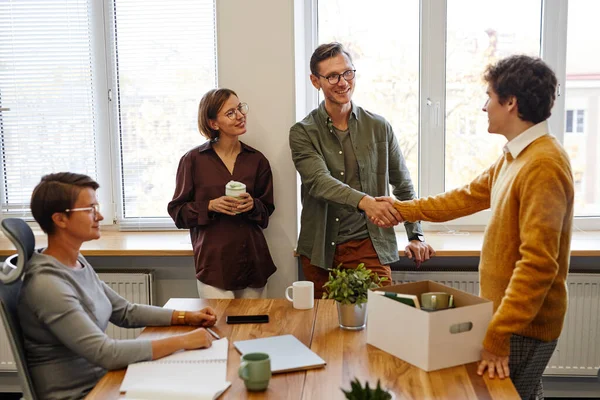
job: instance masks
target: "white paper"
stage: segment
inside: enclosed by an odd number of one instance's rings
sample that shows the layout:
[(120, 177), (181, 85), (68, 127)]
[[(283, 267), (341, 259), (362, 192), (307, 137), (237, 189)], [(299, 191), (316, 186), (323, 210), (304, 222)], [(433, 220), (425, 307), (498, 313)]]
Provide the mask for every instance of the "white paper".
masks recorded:
[[(129, 397), (144, 394), (140, 392), (170, 393), (174, 391), (196, 396), (202, 394), (213, 396), (217, 390), (223, 390), (226, 384), (228, 344), (228, 339), (224, 339), (213, 341), (211, 348), (205, 349), (178, 352), (158, 360), (137, 363), (129, 365), (124, 379), (120, 388), (120, 392), (127, 392)], [(183, 398), (178, 395), (173, 398)], [(170, 395), (162, 398), (172, 398)], [(132, 389), (135, 393), (128, 393)], [(195, 399), (201, 397), (189, 397)]]
[(150, 363), (190, 362), (198, 362), (216, 360), (227, 360), (228, 350), (228, 341), (227, 337), (222, 339), (213, 341), (211, 347), (205, 349), (201, 349), (181, 351), (172, 354), (157, 360), (150, 361)]
[(167, 399), (190, 400), (211, 400), (216, 399), (231, 385), (230, 382), (222, 382), (224, 383), (203, 387), (197, 387), (192, 391), (188, 390), (191, 388), (172, 388), (168, 389), (155, 387), (152, 383), (148, 385), (132, 387), (127, 391), (126, 396), (127, 399), (136, 400), (162, 400)]

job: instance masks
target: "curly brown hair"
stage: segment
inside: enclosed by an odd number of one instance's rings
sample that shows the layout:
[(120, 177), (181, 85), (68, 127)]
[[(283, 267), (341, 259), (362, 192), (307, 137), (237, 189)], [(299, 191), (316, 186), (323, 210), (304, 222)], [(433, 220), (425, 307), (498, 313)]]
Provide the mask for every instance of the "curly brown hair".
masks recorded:
[(556, 97), (557, 79), (551, 68), (542, 59), (523, 55), (513, 55), (488, 66), (483, 77), (484, 81), (490, 85), (498, 97), (500, 104), (504, 104), (509, 98), (514, 96), (517, 100), (519, 119), (537, 124), (549, 118)]

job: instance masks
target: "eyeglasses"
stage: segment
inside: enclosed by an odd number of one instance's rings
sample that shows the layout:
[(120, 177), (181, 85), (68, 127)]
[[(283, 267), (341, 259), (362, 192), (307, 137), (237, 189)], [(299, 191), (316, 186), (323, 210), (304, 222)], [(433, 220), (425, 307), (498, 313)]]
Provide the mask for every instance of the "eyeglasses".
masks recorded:
[(247, 103), (240, 103), (236, 108), (228, 110), (224, 115), (231, 120), (235, 120), (237, 116), (237, 112), (238, 112), (242, 115), (246, 115), (249, 111), (249, 107)]
[(99, 204), (93, 204), (92, 206), (88, 207), (75, 208), (71, 209), (67, 209), (63, 212), (67, 212), (87, 211), (92, 211), (95, 219), (100, 212), (100, 208)]
[(333, 85), (337, 84), (340, 80), (341, 76), (342, 77), (344, 78), (346, 82), (352, 81), (354, 79), (356, 70), (354, 69), (352, 70), (347, 70), (340, 74), (332, 74), (328, 76), (327, 77), (319, 74), (317, 75), (319, 76), (326, 79), (329, 83), (329, 84)]

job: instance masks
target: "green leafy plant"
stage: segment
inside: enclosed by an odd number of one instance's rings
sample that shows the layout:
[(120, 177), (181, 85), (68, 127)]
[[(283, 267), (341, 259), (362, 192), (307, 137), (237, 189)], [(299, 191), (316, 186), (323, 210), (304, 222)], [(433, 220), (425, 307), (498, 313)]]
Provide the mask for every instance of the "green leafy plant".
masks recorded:
[(329, 279), (323, 286), (325, 292), (322, 299), (332, 299), (344, 304), (355, 304), (360, 305), (367, 302), (367, 293), (369, 289), (374, 289), (380, 287), (382, 282), (388, 279), (385, 277), (381, 278), (376, 274), (365, 268), (364, 263), (360, 263), (355, 270), (343, 268), (341, 264), (336, 268), (330, 270)]
[(351, 390), (348, 391), (342, 390), (344, 392), (346, 399), (351, 400), (390, 400), (393, 398), (391, 394), (385, 390), (382, 389), (380, 385), (380, 379), (377, 382), (376, 388), (370, 389), (368, 381), (363, 388), (360, 382), (356, 377), (351, 383)]

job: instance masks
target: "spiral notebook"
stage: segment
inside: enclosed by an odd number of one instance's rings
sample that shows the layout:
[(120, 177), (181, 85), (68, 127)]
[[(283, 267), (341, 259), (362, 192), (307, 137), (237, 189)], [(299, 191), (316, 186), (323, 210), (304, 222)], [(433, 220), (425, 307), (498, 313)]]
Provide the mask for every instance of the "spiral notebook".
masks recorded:
[(180, 394), (187, 393), (194, 398), (216, 398), (231, 385), (226, 381), (228, 346), (227, 337), (213, 342), (211, 348), (195, 350), (181, 351), (157, 360), (137, 363), (128, 366), (125, 377), (120, 388), (120, 392), (127, 392), (131, 390), (133, 397), (128, 394), (127, 398), (146, 398), (135, 394), (142, 389), (146, 392), (151, 392), (158, 395), (162, 394), (166, 395), (175, 391)]

